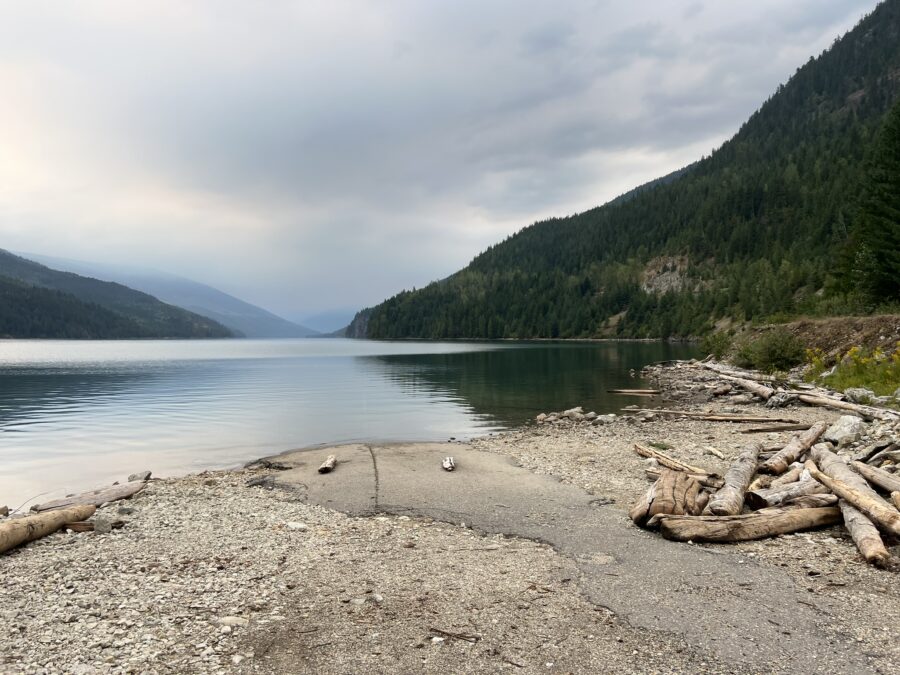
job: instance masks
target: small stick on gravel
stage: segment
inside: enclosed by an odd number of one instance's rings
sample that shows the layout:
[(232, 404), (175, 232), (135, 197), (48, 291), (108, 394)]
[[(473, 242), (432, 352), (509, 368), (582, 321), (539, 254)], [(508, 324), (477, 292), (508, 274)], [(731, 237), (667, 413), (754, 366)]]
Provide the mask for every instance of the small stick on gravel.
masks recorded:
[(430, 627), (429, 630), (439, 635), (472, 643), (476, 643), (481, 640), (481, 636), (469, 635), (447, 631), (438, 628)]
[(323, 463), (318, 469), (318, 473), (322, 474), (329, 473), (336, 467), (337, 461), (336, 457), (333, 455), (329, 455)]

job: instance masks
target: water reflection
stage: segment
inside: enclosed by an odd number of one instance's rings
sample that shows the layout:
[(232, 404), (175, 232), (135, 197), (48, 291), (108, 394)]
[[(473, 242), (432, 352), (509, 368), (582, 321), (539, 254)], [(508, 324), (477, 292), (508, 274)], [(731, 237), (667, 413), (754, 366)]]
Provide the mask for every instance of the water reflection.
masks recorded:
[(267, 453), (310, 444), (359, 440), (443, 440), (451, 436), (464, 437), (517, 424), (539, 411), (581, 404), (601, 412), (632, 402), (605, 394), (606, 389), (634, 385), (627, 371), (651, 361), (687, 355), (691, 348), (641, 343), (570, 344), (386, 343), (333, 340), (264, 341), (52, 343), (6, 341), (0, 347), (0, 503), (15, 503), (50, 488), (69, 492), (148, 468), (161, 475), (237, 464)]

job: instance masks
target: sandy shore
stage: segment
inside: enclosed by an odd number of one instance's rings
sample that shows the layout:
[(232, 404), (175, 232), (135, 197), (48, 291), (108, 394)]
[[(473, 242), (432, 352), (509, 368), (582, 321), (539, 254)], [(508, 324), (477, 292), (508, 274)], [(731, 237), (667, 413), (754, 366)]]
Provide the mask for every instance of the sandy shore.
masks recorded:
[[(0, 557), (4, 638), (0, 644), (0, 673), (439, 672), (809, 672), (824, 671), (897, 672), (900, 668), (900, 595), (896, 567), (884, 571), (865, 565), (840, 527), (738, 545), (695, 547), (788, 585), (815, 616), (815, 635), (855, 659), (850, 669), (824, 659), (803, 669), (778, 660), (743, 662), (723, 658), (723, 650), (683, 634), (678, 627), (640, 628), (595, 602), (585, 590), (583, 561), (535, 540), (470, 529), (456, 520), (390, 514), (356, 517), (306, 502), (297, 491), (246, 485), (275, 471), (257, 469), (155, 481), (134, 499), (105, 507), (100, 514), (125, 520), (126, 526), (109, 534), (56, 534)], [(527, 428), (471, 441), (465, 449), (511, 457), (524, 468), (588, 492), (614, 513), (615, 528), (632, 527), (619, 516), (647, 487), (643, 464), (631, 449), (633, 442), (663, 441), (673, 446), (672, 456), (723, 471), (748, 437), (738, 432), (748, 425), (620, 418), (604, 426), (561, 424)], [(709, 398), (704, 384), (663, 377), (662, 384), (690, 408), (765, 413), (761, 406)], [(786, 411), (800, 421), (836, 418), (836, 414), (803, 407)], [(738, 611), (745, 581), (734, 577), (732, 589)], [(786, 637), (811, 627), (778, 626)], [(774, 433), (763, 440), (776, 444), (789, 436)], [(724, 462), (705, 450), (710, 445), (726, 455)], [(702, 588), (692, 588), (693, 601), (704, 601)]]

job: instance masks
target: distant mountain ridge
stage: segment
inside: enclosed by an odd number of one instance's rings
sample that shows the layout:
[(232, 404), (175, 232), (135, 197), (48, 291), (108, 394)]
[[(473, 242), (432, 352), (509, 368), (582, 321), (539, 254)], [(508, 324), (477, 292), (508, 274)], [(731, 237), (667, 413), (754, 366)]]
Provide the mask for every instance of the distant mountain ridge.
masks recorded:
[(684, 171), (642, 187), (607, 204), (573, 216), (536, 223), (484, 251), (453, 276), (415, 291), (403, 291), (373, 308), (355, 322), (371, 338), (538, 338), (698, 336), (723, 322), (778, 319), (786, 316), (854, 311), (852, 291), (839, 273), (853, 246), (852, 234), (869, 156), (888, 113), (900, 97), (900, 0), (885, 0), (818, 58), (811, 58), (755, 112), (728, 142)]
[(15, 337), (142, 338), (222, 338), (235, 336), (231, 330), (208, 318), (165, 303), (152, 296), (119, 284), (56, 270), (0, 249), (0, 280), (2, 284), (2, 311), (4, 319), (0, 327), (0, 336)]
[(186, 278), (158, 271), (59, 258), (35, 254), (21, 253), (25, 257), (55, 268), (119, 283), (151, 295), (163, 301), (213, 320), (227, 327), (239, 336), (251, 338), (285, 338), (306, 337), (318, 335), (318, 331), (289, 321), (257, 306), (239, 299), (215, 288)]

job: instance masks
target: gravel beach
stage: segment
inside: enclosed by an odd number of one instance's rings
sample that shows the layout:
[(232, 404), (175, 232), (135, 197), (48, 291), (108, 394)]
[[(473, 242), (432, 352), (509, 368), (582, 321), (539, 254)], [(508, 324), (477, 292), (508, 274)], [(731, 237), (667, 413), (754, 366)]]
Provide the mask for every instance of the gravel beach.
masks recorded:
[[(538, 541), (475, 531), (461, 524), (400, 515), (350, 516), (304, 502), (298, 493), (264, 487), (268, 469), (247, 469), (152, 481), (137, 497), (101, 508), (94, 519), (125, 520), (125, 527), (105, 534), (60, 532), (1, 556), (3, 640), (0, 644), (0, 673), (46, 673), (527, 672), (750, 672), (742, 663), (728, 661), (670, 631), (634, 628), (605, 608), (590, 602), (579, 587), (579, 569), (573, 560)], [(739, 432), (748, 425), (665, 419), (661, 416), (620, 416), (605, 425), (562, 423), (524, 428), (471, 441), (467, 448), (508, 456), (532, 472), (549, 475), (591, 493), (611, 508), (627, 510), (648, 485), (642, 460), (633, 453), (632, 443), (665, 442), (674, 457), (722, 472), (749, 437)], [(900, 600), (896, 563), (885, 570), (866, 565), (841, 527), (739, 544), (703, 546), (751, 565), (786, 575), (816, 609), (822, 635), (852, 647), (871, 673), (900, 671)], [(753, 403), (709, 396), (708, 385), (665, 370), (655, 373), (677, 401), (666, 402), (696, 410), (772, 413)], [(821, 409), (794, 407), (779, 412), (804, 422), (839, 417)], [(777, 445), (790, 435), (760, 434), (755, 439)], [(780, 672), (774, 661), (765, 670)]]

